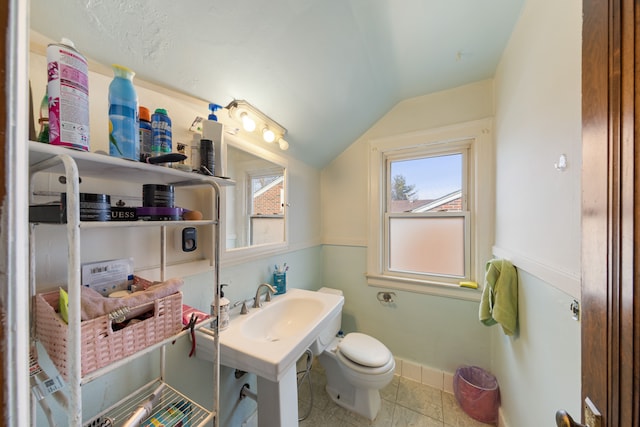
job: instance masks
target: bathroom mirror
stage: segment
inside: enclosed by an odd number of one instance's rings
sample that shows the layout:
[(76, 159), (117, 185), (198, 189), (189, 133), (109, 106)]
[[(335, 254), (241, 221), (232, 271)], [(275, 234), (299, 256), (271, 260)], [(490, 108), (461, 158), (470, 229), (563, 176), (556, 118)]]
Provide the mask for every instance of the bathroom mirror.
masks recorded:
[(287, 204), (286, 173), (286, 160), (235, 135), (225, 135), (227, 167), (226, 174), (236, 182), (235, 186), (225, 188), (221, 207), (224, 213), (223, 240), (223, 258), (244, 258), (281, 248), (287, 244), (287, 223), (286, 208)]

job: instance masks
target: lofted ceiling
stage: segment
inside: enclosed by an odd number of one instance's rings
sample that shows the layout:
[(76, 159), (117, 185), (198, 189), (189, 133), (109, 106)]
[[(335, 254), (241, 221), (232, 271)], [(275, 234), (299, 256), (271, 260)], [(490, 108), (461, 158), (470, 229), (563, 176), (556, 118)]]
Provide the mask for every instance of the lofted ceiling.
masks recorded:
[(492, 77), (525, 0), (199, 0), (31, 0), (31, 28), (55, 41), (65, 36), (74, 41), (79, 51), (99, 62), (124, 64), (136, 71), (137, 76), (225, 106), (233, 99), (245, 99), (288, 129), (289, 154), (315, 167), (324, 167), (400, 101)]

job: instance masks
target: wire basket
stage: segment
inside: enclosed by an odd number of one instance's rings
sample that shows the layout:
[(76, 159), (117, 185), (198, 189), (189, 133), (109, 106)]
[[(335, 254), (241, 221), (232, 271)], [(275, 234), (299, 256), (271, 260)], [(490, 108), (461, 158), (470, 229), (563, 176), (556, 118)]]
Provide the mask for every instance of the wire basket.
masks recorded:
[[(114, 321), (106, 315), (81, 322), (81, 376), (85, 375), (144, 349), (149, 346), (168, 338), (180, 332), (182, 328), (182, 292), (177, 292), (173, 294), (133, 308), (130, 312), (141, 313), (148, 312), (150, 317), (131, 323), (119, 330), (114, 329)], [(46, 350), (51, 360), (66, 381), (68, 378), (68, 369), (72, 361), (67, 360), (67, 325), (57, 311), (59, 304), (59, 290), (36, 294), (35, 298), (36, 314), (36, 336)]]

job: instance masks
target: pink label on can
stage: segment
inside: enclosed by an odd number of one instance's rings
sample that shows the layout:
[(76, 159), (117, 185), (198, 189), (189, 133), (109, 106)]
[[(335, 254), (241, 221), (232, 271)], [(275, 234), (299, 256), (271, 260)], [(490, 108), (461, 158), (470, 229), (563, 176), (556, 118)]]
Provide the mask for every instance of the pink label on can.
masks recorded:
[(47, 50), (47, 60), (48, 84), (47, 88), (49, 103), (49, 142), (53, 145), (60, 145), (87, 151), (89, 150), (89, 114), (88, 91), (88, 69), (86, 60), (80, 55), (66, 46), (56, 45), (50, 45)]

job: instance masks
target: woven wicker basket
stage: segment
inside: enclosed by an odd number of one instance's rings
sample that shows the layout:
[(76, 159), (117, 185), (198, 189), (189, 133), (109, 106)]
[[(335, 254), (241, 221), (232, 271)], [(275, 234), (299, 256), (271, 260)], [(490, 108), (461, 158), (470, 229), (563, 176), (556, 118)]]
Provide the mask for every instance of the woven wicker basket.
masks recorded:
[[(144, 305), (133, 308), (132, 312), (140, 313), (153, 310), (153, 316), (139, 322), (131, 324), (117, 331), (112, 330), (112, 322), (107, 315), (81, 322), (81, 376), (85, 375), (174, 335), (182, 330), (182, 293), (178, 292)], [(59, 290), (35, 295), (36, 313), (36, 335), (62, 376), (67, 380), (69, 361), (67, 357), (67, 325), (56, 311), (59, 304)]]

